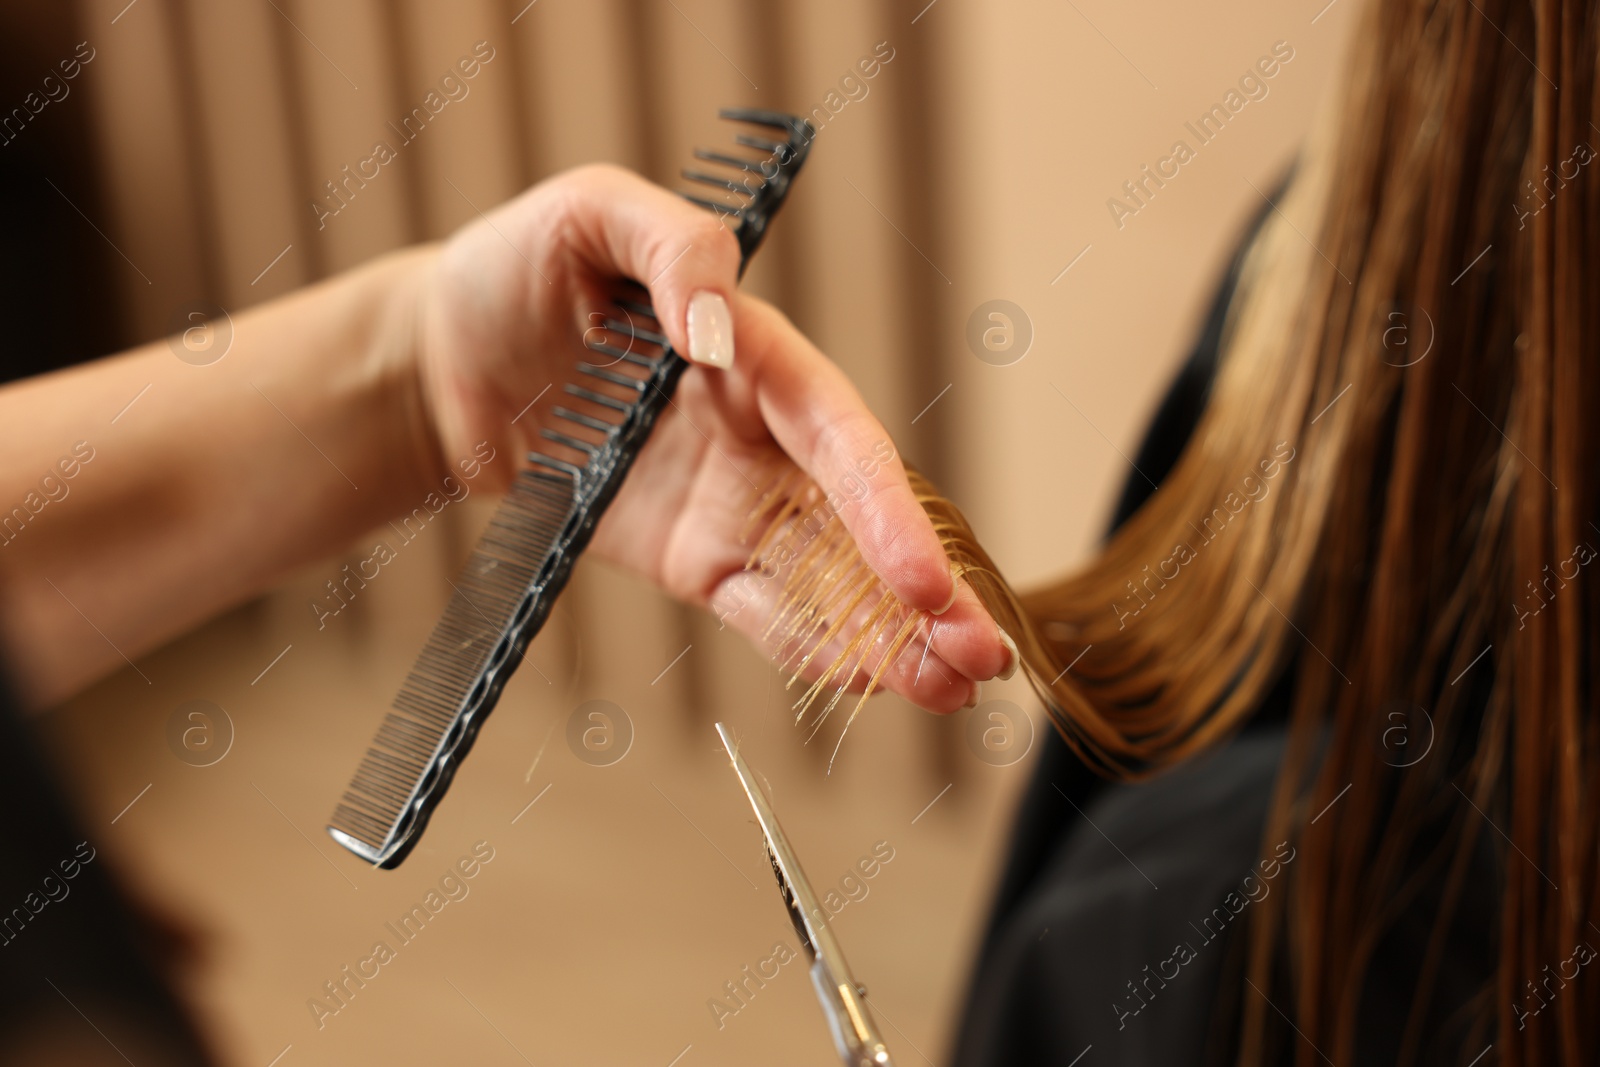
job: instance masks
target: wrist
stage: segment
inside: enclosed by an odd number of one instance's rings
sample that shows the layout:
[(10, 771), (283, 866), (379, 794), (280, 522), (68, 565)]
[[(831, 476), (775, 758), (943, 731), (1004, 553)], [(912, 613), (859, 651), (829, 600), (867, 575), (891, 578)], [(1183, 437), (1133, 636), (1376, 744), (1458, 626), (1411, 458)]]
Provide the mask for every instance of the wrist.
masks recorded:
[(368, 314), (367, 340), (355, 369), (355, 382), (363, 397), (359, 404), (373, 414), (373, 460), (378, 480), (385, 488), (382, 521), (404, 511), (438, 487), (450, 469), (424, 382), (422, 321), (425, 297), (438, 255), (437, 247), (430, 245), (406, 250), (386, 257), (360, 272), (376, 289)]

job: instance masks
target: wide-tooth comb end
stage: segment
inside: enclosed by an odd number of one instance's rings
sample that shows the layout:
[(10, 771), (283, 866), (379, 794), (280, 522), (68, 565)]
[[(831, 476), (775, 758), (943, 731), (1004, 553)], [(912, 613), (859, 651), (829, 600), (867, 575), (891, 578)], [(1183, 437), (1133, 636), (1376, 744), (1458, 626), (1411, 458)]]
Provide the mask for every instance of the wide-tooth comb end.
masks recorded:
[(777, 142), (744, 134), (735, 135), (735, 143), (776, 155), (780, 153), (787, 154), (791, 146), (786, 142)]
[(721, 218), (729, 218), (740, 219), (741, 207), (690, 194), (682, 194), (684, 198), (695, 204), (713, 212)]
[[(753, 196), (754, 192), (750, 185), (736, 182), (720, 176), (700, 171), (685, 169), (680, 172), (685, 180), (692, 181), (730, 191), (736, 195)], [(757, 187), (762, 183), (758, 178), (756, 182)]]
[(693, 154), (696, 159), (708, 162), (713, 162), (747, 171), (754, 171), (759, 173), (760, 166), (758, 161), (740, 158), (723, 153), (697, 148)]
[(763, 109), (743, 108), (728, 108), (719, 110), (719, 117), (726, 120), (737, 121), (766, 126), (784, 131), (788, 135), (803, 141), (810, 141), (814, 136), (814, 127), (806, 119), (785, 113)]
[(746, 132), (735, 133), (734, 140), (737, 145), (763, 153), (766, 158), (757, 160), (702, 149), (695, 152), (696, 158), (738, 169), (749, 175), (759, 174), (760, 181), (747, 180), (739, 182), (701, 171), (684, 170), (683, 177), (687, 180), (726, 190), (749, 198), (735, 210), (730, 204), (687, 193), (682, 194), (691, 202), (712, 211), (725, 220), (731, 216), (737, 219), (737, 234), (742, 254), (741, 271), (763, 239), (772, 215), (785, 198), (788, 186), (807, 156), (816, 129), (805, 118), (780, 112), (753, 108), (729, 108), (718, 111), (721, 119), (760, 126), (782, 133), (781, 139), (756, 136)]

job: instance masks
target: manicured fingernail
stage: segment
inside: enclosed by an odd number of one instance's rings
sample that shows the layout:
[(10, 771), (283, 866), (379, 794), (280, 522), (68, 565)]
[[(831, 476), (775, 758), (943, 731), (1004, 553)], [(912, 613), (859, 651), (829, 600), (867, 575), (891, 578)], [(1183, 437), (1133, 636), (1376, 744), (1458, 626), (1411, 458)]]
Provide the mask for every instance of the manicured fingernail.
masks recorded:
[(930, 613), (935, 616), (941, 616), (951, 608), (955, 602), (959, 585), (959, 570), (952, 562), (950, 569), (952, 580), (952, 588), (948, 600), (939, 608), (934, 610)]
[(730, 308), (724, 297), (715, 292), (703, 290), (694, 294), (689, 303), (687, 317), (688, 357), (693, 362), (724, 369), (731, 368), (734, 362), (734, 346), (733, 327)]
[(982, 690), (981, 683), (974, 682), (972, 693), (968, 700), (963, 706), (965, 708), (973, 708), (977, 707), (981, 699), (981, 694)]
[(1020, 655), (1017, 645), (1004, 629), (998, 630), (1000, 640), (1007, 650), (1007, 657), (1006, 662), (997, 676), (1001, 680), (1008, 680), (1016, 674), (1020, 663)]

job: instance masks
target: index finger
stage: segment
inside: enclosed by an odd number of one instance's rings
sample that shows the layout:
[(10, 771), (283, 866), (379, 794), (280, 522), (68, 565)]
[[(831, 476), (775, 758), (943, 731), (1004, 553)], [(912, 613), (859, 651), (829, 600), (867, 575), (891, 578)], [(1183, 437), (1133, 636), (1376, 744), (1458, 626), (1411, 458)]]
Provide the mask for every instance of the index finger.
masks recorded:
[(955, 582), (945, 553), (932, 524), (912, 491), (901, 460), (885, 428), (871, 412), (848, 378), (775, 309), (753, 298), (740, 296), (737, 302), (738, 345), (746, 372), (753, 376), (757, 403), (765, 424), (780, 446), (820, 486), (859, 548), (864, 560), (905, 606), (941, 615), (955, 600)]
[(940, 616), (926, 643), (950, 665), (973, 680), (1010, 676), (1018, 664), (1015, 649), (969, 586), (954, 579), (942, 542), (907, 479), (905, 469), (883, 425), (873, 416), (847, 377), (772, 307), (747, 296), (740, 299), (738, 320), (745, 329), (739, 342), (754, 380), (755, 399), (767, 430), (825, 494), (829, 510), (840, 517), (866, 563), (903, 605)]

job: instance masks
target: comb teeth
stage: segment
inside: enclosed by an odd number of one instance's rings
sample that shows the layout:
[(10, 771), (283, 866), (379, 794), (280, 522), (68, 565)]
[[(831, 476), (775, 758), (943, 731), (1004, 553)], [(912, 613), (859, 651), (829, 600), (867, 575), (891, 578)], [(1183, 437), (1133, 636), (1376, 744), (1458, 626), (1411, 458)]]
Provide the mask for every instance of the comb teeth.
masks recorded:
[(698, 182), (731, 191), (737, 195), (754, 195), (750, 187), (745, 184), (704, 172), (685, 169), (681, 173), (686, 180)]
[(612, 373), (603, 368), (586, 363), (580, 363), (577, 368), (578, 372), (588, 375), (613, 384), (627, 387), (636, 391), (642, 391), (645, 387), (644, 383), (626, 376)]
[(481, 719), (461, 715), (464, 709), (486, 706), (484, 698), (504, 686), (512, 653), (520, 655), (527, 640), (504, 640), (517, 632), (535, 607), (536, 593), (576, 499), (578, 486), (570, 476), (528, 470), (517, 477), (469, 559), (440, 620), (408, 676), (332, 818), (330, 828), (343, 843), (375, 863), (404, 858), (392, 852), (397, 841), (414, 841), (428, 813), (414, 804), (419, 795), (444, 786), (474, 738)]
[(693, 157), (701, 161), (717, 163), (747, 171), (759, 171), (759, 165), (757, 161), (735, 157), (727, 154), (704, 149), (696, 149)]
[[(647, 299), (619, 297), (600, 328), (584, 332), (584, 346), (603, 361), (584, 358), (575, 367), (589, 385), (563, 384), (566, 403), (550, 407), (539, 434), (554, 447), (528, 453), (532, 468), (519, 474), (470, 557), (441, 618), (414, 665), (330, 821), (329, 832), (342, 845), (378, 867), (396, 867), (413, 848), (528, 644), (539, 630), (602, 516), (688, 365), (672, 350)], [(814, 130), (804, 119), (762, 110), (724, 110), (721, 117), (778, 131), (784, 141), (739, 134), (735, 144), (764, 153), (760, 159), (700, 150), (696, 159), (730, 169), (730, 178), (704, 171), (685, 172), (686, 179), (742, 198), (737, 205), (690, 196), (690, 200), (735, 221), (743, 271), (806, 156)]]
[(757, 149), (764, 152), (776, 154), (787, 147), (786, 144), (765, 139), (752, 137), (748, 135), (741, 134), (736, 136), (735, 140), (737, 144)]
[(804, 160), (816, 131), (806, 120), (787, 114), (757, 109), (724, 109), (718, 113), (722, 119), (764, 127), (781, 134), (781, 140), (739, 132), (733, 138), (735, 145), (761, 153), (755, 156), (703, 149), (694, 151), (694, 159), (726, 168), (727, 174), (699, 169), (681, 171), (685, 179), (737, 198), (737, 202), (684, 193), (686, 199), (735, 222), (746, 264), (763, 237), (767, 223), (787, 192), (788, 186)]

